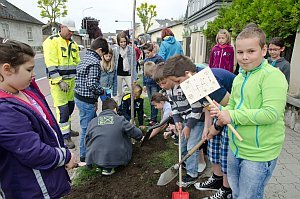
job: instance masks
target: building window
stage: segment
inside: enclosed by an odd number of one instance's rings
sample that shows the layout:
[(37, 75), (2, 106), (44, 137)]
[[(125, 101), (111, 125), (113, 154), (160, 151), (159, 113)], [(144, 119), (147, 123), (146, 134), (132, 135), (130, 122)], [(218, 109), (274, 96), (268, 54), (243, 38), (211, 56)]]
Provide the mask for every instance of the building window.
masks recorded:
[(203, 48), (204, 38), (205, 37), (201, 36), (200, 41), (200, 53), (201, 57), (203, 53)]
[(29, 27), (28, 25), (27, 29), (28, 41), (32, 41), (33, 40), (32, 31), (32, 27)]
[(6, 23), (2, 23), (2, 29), (4, 38), (10, 38), (9, 25)]

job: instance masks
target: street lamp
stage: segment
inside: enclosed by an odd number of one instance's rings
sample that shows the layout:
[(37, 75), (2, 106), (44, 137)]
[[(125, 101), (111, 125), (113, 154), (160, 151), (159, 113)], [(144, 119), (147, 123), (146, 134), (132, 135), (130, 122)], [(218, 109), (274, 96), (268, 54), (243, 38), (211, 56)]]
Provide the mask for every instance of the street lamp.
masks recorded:
[(84, 19), (84, 11), (90, 9), (94, 8), (92, 7), (87, 7), (89, 8), (84, 8), (82, 11), (82, 16)]

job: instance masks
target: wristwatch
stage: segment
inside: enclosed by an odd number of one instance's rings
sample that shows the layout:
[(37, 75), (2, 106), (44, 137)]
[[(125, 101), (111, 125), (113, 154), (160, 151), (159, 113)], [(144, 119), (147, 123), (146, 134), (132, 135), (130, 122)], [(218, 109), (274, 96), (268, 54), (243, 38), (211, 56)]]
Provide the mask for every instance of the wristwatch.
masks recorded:
[(215, 122), (213, 123), (214, 127), (216, 130), (216, 131), (220, 131), (219, 132), (223, 130), (224, 126), (221, 126), (217, 124), (218, 119), (217, 121), (217, 119), (213, 121)]

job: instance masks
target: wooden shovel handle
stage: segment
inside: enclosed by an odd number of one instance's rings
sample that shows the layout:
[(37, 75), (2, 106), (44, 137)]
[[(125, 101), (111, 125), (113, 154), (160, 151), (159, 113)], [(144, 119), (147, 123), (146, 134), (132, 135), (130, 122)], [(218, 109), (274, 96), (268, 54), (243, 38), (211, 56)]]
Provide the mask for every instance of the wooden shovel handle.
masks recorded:
[[(242, 141), (243, 140), (241, 136), (239, 134), (234, 128), (232, 125), (233, 124), (227, 124), (227, 125), (234, 134), (238, 139), (240, 141)], [(209, 103), (217, 108), (209, 96), (204, 97), (206, 98), (206, 99)]]
[(203, 139), (189, 151), (188, 152), (181, 160), (178, 164), (179, 165), (180, 165), (188, 158), (206, 141), (206, 139)]

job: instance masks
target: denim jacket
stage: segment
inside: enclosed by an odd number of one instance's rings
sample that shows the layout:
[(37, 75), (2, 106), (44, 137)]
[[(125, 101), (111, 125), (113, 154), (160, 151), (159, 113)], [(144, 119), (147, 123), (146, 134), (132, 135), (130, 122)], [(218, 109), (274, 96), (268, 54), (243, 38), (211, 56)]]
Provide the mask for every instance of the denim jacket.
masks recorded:
[(107, 88), (112, 89), (112, 95), (115, 96), (117, 95), (117, 71), (115, 67), (114, 70), (110, 72), (108, 72), (101, 70), (100, 85), (102, 88), (106, 88), (107, 90)]

